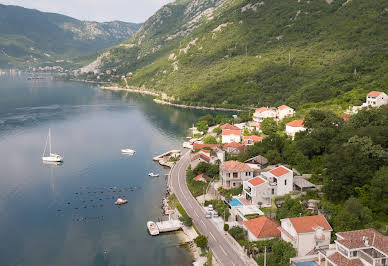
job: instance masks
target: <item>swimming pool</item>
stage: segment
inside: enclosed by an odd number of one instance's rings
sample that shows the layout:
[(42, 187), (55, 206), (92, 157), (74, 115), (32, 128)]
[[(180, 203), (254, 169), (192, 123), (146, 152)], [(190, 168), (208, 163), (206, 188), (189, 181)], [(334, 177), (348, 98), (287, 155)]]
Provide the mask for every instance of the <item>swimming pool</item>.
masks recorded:
[(243, 205), (238, 199), (234, 198), (229, 202), (230, 207), (231, 206), (242, 206)]
[(308, 261), (304, 262), (300, 262), (295, 265), (299, 266), (318, 266), (318, 264), (316, 262), (312, 261)]

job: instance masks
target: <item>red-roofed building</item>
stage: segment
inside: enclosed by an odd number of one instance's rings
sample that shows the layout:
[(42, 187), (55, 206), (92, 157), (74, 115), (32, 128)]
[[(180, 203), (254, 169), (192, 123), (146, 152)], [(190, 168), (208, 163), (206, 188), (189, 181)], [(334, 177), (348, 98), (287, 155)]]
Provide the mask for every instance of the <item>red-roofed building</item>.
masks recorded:
[(200, 150), (206, 148), (208, 148), (212, 149), (212, 150), (216, 148), (220, 148), (222, 146), (218, 144), (204, 144), (194, 143), (193, 146), (193, 150)]
[(251, 203), (249, 204), (257, 204), (260, 202), (262, 206), (270, 206), (271, 204), (271, 198), (269, 192), (269, 184), (267, 180), (261, 177), (255, 177), (251, 179), (243, 182), (243, 191), (242, 193), (245, 199)]
[(293, 190), (293, 174), (292, 170), (289, 169), (284, 166), (281, 165), (277, 167), (276, 168), (266, 172), (261, 172), (261, 176), (269, 182), (270, 186), (270, 196), (272, 197), (277, 196), (281, 196), (285, 195), (289, 193)]
[(383, 92), (376, 91), (372, 91), (368, 93), (366, 97), (366, 105), (369, 106), (374, 107), (378, 107), (382, 105), (388, 104), (388, 95)]
[(255, 135), (250, 135), (252, 136), (243, 136), (243, 144), (246, 145), (252, 145), (257, 142), (261, 142), (263, 138)]
[(223, 130), (239, 130), (241, 129), (236, 126), (232, 125), (228, 123), (227, 123), (221, 126), (222, 131)]
[(262, 107), (257, 109), (253, 115), (253, 120), (256, 122), (261, 122), (266, 118), (271, 118), (276, 119), (277, 115), (277, 113), (275, 109), (266, 107)]
[(338, 116), (343, 119), (345, 121), (349, 121), (351, 116), (350, 114), (343, 114)]
[(237, 187), (241, 185), (243, 181), (245, 181), (253, 177), (253, 169), (248, 166), (247, 164), (236, 161), (227, 161), (220, 165), (220, 172), (221, 182), (222, 186), (226, 188)]
[(282, 120), (284, 118), (288, 116), (293, 116), (295, 114), (295, 110), (294, 109), (290, 107), (285, 105), (282, 105), (277, 108), (277, 118), (278, 120)]
[(247, 229), (248, 233), (248, 239), (251, 241), (265, 240), (270, 239), (277, 238), (281, 236), (281, 234), (278, 228), (280, 225), (279, 223), (265, 216), (260, 216), (262, 217), (251, 219), (252, 220), (243, 221), (243, 226)]
[(294, 138), (296, 133), (298, 132), (305, 131), (306, 129), (303, 124), (305, 122), (302, 120), (295, 120), (286, 124), (286, 131), (285, 129), (286, 134)]
[(234, 142), (229, 143), (224, 145), (224, 150), (228, 153), (232, 155), (238, 155), (238, 154), (246, 152), (246, 146), (240, 143)]
[(200, 174), (193, 178), (194, 181), (198, 181), (205, 182), (208, 180), (210, 180), (210, 178), (206, 175), (203, 173)]
[(222, 143), (240, 142), (241, 142), (242, 130), (238, 129), (239, 130), (235, 130), (225, 129), (227, 130), (222, 130)]
[(318, 262), (325, 265), (346, 266), (361, 266), (388, 265), (388, 237), (371, 228), (367, 229), (336, 233), (337, 238), (335, 241), (335, 248), (330, 249), (323, 251), (319, 251)]
[(290, 218), (281, 219), (281, 227), (278, 228), (281, 232), (281, 237), (284, 241), (292, 243), (293, 246), (297, 251), (298, 256), (304, 256), (315, 252), (313, 251), (320, 247), (328, 246), (330, 243), (332, 228), (323, 215), (316, 215), (314, 216), (309, 216)]
[(210, 156), (200, 152), (196, 153), (197, 154), (192, 155), (191, 159), (191, 163), (190, 163), (192, 168), (194, 168), (201, 162), (209, 163), (211, 162), (211, 158)]

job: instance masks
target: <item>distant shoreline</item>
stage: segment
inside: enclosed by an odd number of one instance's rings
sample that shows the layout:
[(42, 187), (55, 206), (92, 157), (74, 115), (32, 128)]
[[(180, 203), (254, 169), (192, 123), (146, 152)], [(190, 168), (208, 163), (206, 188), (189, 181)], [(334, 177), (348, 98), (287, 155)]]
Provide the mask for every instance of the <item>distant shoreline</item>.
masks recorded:
[[(216, 111), (240, 112), (244, 111), (243, 110), (230, 108), (214, 107), (200, 106), (195, 106), (180, 104), (173, 103), (155, 98), (153, 100), (153, 101), (158, 104), (167, 105), (180, 108), (187, 109), (209, 110)], [(125, 91), (142, 94), (156, 96), (154, 97), (159, 97), (161, 95), (153, 91), (139, 89), (131, 88), (125, 88), (114, 86), (101, 86), (100, 88), (104, 90), (121, 91)]]

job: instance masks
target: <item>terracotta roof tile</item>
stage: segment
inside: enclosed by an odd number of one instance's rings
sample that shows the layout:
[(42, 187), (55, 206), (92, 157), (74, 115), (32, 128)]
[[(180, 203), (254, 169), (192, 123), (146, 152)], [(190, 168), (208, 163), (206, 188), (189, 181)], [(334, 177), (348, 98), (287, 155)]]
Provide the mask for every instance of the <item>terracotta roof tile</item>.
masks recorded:
[(278, 110), (282, 110), (290, 108), (291, 109), (293, 109), (285, 105), (282, 105), (278, 107)]
[(209, 150), (205, 149), (201, 149), (201, 152), (204, 152), (209, 154), (212, 152)]
[(290, 172), (291, 172), (291, 171), (282, 166), (280, 166), (274, 169), (269, 171), (272, 174), (277, 177), (280, 177)]
[(367, 96), (370, 97), (376, 97), (383, 93), (383, 92), (376, 91), (372, 91), (368, 93)]
[(338, 116), (343, 119), (345, 121), (351, 120), (350, 119), (351, 115), (347, 114), (343, 114)]
[(238, 130), (222, 130), (222, 135), (241, 135), (241, 131), (240, 129)]
[(388, 254), (388, 236), (385, 236), (377, 231), (371, 228), (367, 229), (351, 231), (343, 232), (336, 233), (341, 237), (336, 240), (341, 244), (350, 249), (366, 247), (366, 246), (363, 240), (363, 236), (368, 238), (369, 246), (373, 246), (382, 251)]
[(233, 142), (229, 143), (225, 145), (224, 144), (224, 149), (228, 148), (229, 147), (237, 148), (238, 149), (244, 147), (244, 145), (236, 142)]
[(226, 130), (239, 130), (241, 129), (236, 126), (232, 125), (228, 123), (227, 123), (223, 125), (222, 124), (221, 129)]
[(201, 159), (207, 162), (211, 162), (210, 161), (211, 158), (202, 153), (196, 153), (193, 157), (192, 155), (191, 161), (198, 160), (196, 159)]
[(279, 224), (275, 221), (268, 218), (264, 216), (261, 217), (252, 219), (251, 220), (243, 221), (243, 223), (248, 229), (248, 230), (258, 238), (280, 237), (282, 235), (281, 234), (278, 228)]
[(303, 127), (304, 123), (304, 121), (302, 120), (295, 120), (286, 124), (287, 126), (296, 127)]
[(209, 179), (209, 177), (203, 173), (200, 174), (193, 178), (193, 180), (198, 181), (202, 180), (200, 179), (205, 179), (205, 180)]
[(193, 148), (194, 150), (198, 149), (202, 149), (206, 147), (213, 149), (214, 149), (221, 146), (222, 145), (216, 144), (203, 144), (195, 143), (193, 144)]
[(268, 109), (270, 108), (265, 107), (261, 107), (255, 110), (257, 111), (255, 112), (260, 113), (271, 109)]
[(357, 258), (352, 260), (348, 259), (342, 255), (338, 252), (335, 252), (335, 253), (329, 256), (328, 259), (339, 266), (363, 266), (363, 264), (360, 259)]
[(308, 216), (289, 218), (289, 219), (293, 225), (297, 233), (301, 233), (314, 232), (316, 227), (319, 226), (323, 227), (324, 230), (332, 230), (332, 228), (323, 215), (316, 215), (314, 216)]
[(266, 182), (265, 180), (259, 177), (254, 177), (256, 178), (253, 178), (249, 180), (247, 181), (254, 186), (258, 186)]
[(259, 142), (262, 141), (263, 138), (255, 135), (250, 135), (252, 136), (243, 136), (243, 140), (251, 140), (255, 142)]
[(243, 172), (253, 171), (247, 164), (236, 161), (226, 161), (221, 165), (221, 169), (227, 171), (232, 171)]

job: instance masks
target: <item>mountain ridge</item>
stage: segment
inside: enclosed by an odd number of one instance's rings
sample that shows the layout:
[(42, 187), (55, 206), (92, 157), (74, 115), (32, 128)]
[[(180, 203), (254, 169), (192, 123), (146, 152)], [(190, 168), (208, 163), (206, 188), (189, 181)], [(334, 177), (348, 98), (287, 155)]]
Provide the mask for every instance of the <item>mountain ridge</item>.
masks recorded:
[(65, 58), (69, 59), (84, 55), (93, 53), (119, 43), (129, 38), (140, 28), (141, 24), (131, 23), (118, 21), (106, 22), (81, 21), (65, 15), (47, 12), (42, 12), (35, 9), (30, 9), (13, 5), (4, 5), (0, 4), (0, 67), (9, 66), (9, 67), (31, 65), (37, 65), (47, 61), (54, 61)]
[[(386, 90), (388, 86), (388, 74), (384, 70), (388, 64), (387, 37), (383, 29), (388, 27), (388, 5), (382, 0), (373, 1), (359, 0), (310, 1), (302, 0), (268, 1), (262, 0), (224, 0), (220, 1), (205, 0), (177, 1), (164, 6), (149, 19), (135, 35), (120, 45), (108, 49), (109, 55), (103, 58), (100, 68), (101, 72), (114, 68), (120, 76), (130, 72), (135, 73), (127, 81), (130, 86), (143, 87), (173, 96), (174, 102), (192, 105), (221, 106), (238, 107), (236, 106), (277, 105), (285, 103), (295, 108), (301, 105), (331, 101), (338, 97), (342, 109), (347, 105), (358, 104), (363, 100), (366, 90)], [(125, 82), (117, 79), (121, 86), (125, 86)]]

